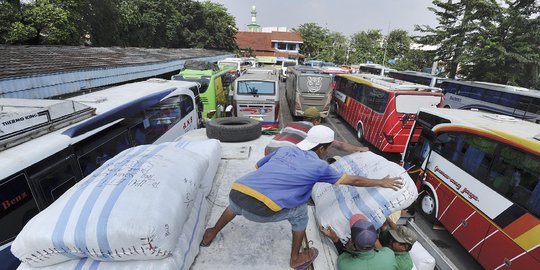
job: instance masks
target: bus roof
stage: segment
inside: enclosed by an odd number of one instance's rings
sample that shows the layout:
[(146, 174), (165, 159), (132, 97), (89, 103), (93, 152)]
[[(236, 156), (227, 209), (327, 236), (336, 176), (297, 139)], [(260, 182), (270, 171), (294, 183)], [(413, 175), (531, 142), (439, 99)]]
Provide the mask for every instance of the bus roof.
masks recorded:
[(393, 91), (413, 91), (436, 92), (441, 92), (441, 88), (427, 86), (404, 81), (382, 76), (371, 74), (366, 74), (362, 73), (360, 74), (341, 74), (337, 75), (359, 83), (367, 84), (368, 85), (386, 90)]
[(111, 122), (84, 134), (74, 139), (62, 133), (66, 130), (75, 126), (82, 125), (98, 116), (114, 110), (119, 107), (157, 92), (167, 89), (171, 89), (170, 94), (165, 97), (171, 96), (178, 92), (183, 91), (187, 94), (193, 94), (188, 88), (196, 85), (196, 83), (180, 81), (171, 81), (160, 79), (150, 79), (143, 82), (138, 82), (126, 84), (74, 97), (67, 99), (86, 105), (95, 109), (96, 116), (89, 118), (74, 125), (68, 126), (22, 143), (12, 148), (0, 152), (0, 174), (4, 177), (10, 175), (43, 159), (53, 154), (75, 142), (83, 139), (110, 126), (115, 123), (120, 119)]
[(533, 89), (529, 89), (522, 87), (507, 85), (488, 82), (474, 81), (462, 81), (449, 79), (445, 79), (442, 83), (450, 83), (469, 86), (474, 87), (480, 87), (486, 89), (504, 92), (511, 93), (519, 94), (520, 95), (536, 97), (540, 97), (540, 91)]
[(496, 114), (480, 111), (443, 108), (421, 108), (420, 112), (424, 111), (428, 113), (433, 114), (451, 121), (451, 124), (441, 124), (441, 126), (446, 125), (451, 125), (466, 126), (475, 129), (479, 129), (499, 137), (502, 137), (525, 146), (540, 154), (540, 125), (532, 122), (526, 121), (509, 116)]
[(421, 77), (428, 78), (441, 78), (434, 75), (422, 72), (407, 70), (403, 71), (391, 70), (390, 69), (389, 74), (393, 73), (409, 75)]
[(243, 75), (236, 79), (236, 81), (254, 80), (265, 81), (277, 81), (278, 79), (276, 74), (274, 70), (262, 69), (248, 69), (246, 73), (243, 74)]
[(322, 69), (317, 67), (306, 66), (302, 65), (297, 65), (295, 66), (289, 67), (293, 72), (302, 73), (321, 74), (327, 75), (325, 74), (327, 73), (323, 73)]

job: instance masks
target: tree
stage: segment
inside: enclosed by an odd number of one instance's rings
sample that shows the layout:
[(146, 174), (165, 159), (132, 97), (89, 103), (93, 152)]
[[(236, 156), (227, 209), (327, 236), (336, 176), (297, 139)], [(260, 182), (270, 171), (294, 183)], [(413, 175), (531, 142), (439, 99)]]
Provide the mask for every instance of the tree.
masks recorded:
[(404, 30), (399, 29), (395, 29), (390, 32), (386, 38), (386, 59), (395, 59), (402, 58), (410, 49), (411, 43), (411, 39), (408, 33)]
[[(20, 6), (20, 11), (20, 15), (16, 21), (12, 21), (6, 34), (2, 39), (7, 43), (16, 44), (54, 44), (77, 45), (81, 43), (81, 37), (78, 32), (78, 28), (71, 19), (71, 15), (68, 9), (65, 8), (61, 1), (41, 0), (32, 2)], [(12, 4), (11, 7), (15, 9), (19, 8), (17, 5)]]
[(319, 58), (321, 53), (327, 45), (327, 40), (329, 33), (328, 29), (323, 28), (315, 23), (305, 23), (292, 30), (298, 32), (299, 32), (304, 42), (300, 49), (300, 53), (304, 54), (307, 59), (315, 59)]
[(351, 56), (351, 62), (360, 63), (365, 63), (369, 62), (378, 63), (382, 63), (384, 51), (382, 47), (383, 36), (380, 30), (367, 30), (369, 31), (364, 31), (353, 34), (351, 38), (351, 47), (354, 48), (354, 52)]

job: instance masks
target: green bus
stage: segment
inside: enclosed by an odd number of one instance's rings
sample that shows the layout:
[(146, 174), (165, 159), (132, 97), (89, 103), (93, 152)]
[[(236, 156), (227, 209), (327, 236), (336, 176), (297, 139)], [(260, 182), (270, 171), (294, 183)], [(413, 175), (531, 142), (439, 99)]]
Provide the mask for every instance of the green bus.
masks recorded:
[(198, 104), (201, 109), (201, 115), (203, 119), (207, 117), (208, 113), (215, 111), (216, 113), (209, 118), (221, 117), (225, 115), (224, 111), (227, 106), (231, 104), (229, 94), (230, 86), (236, 77), (230, 71), (234, 72), (233, 68), (229, 66), (224, 66), (220, 67), (214, 63), (205, 61), (189, 60), (185, 62), (184, 67), (178, 74), (171, 77), (171, 80), (190, 81), (200, 83), (198, 102), (203, 104)]

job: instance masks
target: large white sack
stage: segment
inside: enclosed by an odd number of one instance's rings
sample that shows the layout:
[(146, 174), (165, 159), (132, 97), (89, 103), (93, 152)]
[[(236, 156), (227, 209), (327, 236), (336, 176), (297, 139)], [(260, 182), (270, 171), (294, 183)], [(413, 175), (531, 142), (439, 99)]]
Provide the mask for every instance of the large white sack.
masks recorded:
[(199, 184), (208, 166), (208, 161), (203, 157), (193, 152), (176, 147), (174, 142), (156, 145), (145, 145), (129, 149), (117, 155), (70, 189), (50, 206), (29, 221), (15, 240), (11, 248), (13, 254), (21, 260), (34, 267), (45, 266), (68, 260), (89, 257), (98, 260), (138, 260), (159, 259), (171, 255), (184, 224), (188, 218), (200, 189)]
[(206, 139), (202, 140), (188, 139), (181, 138), (181, 141), (176, 142), (176, 146), (184, 149), (192, 151), (201, 155), (207, 158), (209, 162), (208, 168), (200, 184), (200, 185), (206, 195), (211, 190), (215, 175), (217, 171), (221, 158), (221, 145), (219, 140), (213, 139)]
[(16, 269), (21, 270), (146, 270), (150, 269), (155, 270), (168, 270), (172, 269), (179, 270), (185, 270), (189, 269), (199, 251), (199, 245), (205, 229), (206, 217), (209, 207), (208, 202), (201, 192), (197, 198), (189, 218), (185, 224), (171, 256), (156, 260), (122, 261), (98, 261), (87, 258), (76, 260), (71, 260), (50, 266), (40, 267), (32, 267), (24, 262)]
[(394, 212), (405, 208), (412, 204), (418, 195), (416, 186), (404, 169), (397, 164), (389, 161), (383, 157), (370, 152), (364, 152), (348, 155), (343, 157), (331, 165), (338, 171), (351, 175), (356, 175), (374, 179), (379, 179), (388, 175), (401, 177), (404, 186), (397, 191), (390, 188), (372, 187), (355, 187), (347, 185), (340, 185), (336, 186), (325, 183), (318, 183), (313, 187), (312, 195), (316, 208), (316, 216), (318, 223), (324, 226), (330, 225), (335, 231), (341, 241), (346, 242), (350, 237), (349, 219), (354, 214), (363, 214), (373, 223), (376, 229), (380, 228), (390, 214)]
[(431, 270), (435, 269), (436, 264), (436, 260), (418, 241), (413, 244), (413, 245), (409, 253), (416, 269), (421, 270)]

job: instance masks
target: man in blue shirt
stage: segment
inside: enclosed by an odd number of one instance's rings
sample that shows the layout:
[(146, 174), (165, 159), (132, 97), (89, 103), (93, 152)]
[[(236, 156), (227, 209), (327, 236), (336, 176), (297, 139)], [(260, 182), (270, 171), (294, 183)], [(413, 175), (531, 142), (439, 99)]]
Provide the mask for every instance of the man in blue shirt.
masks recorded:
[(290, 262), (291, 267), (297, 269), (306, 269), (318, 255), (317, 249), (313, 248), (300, 253), (301, 242), (304, 237), (308, 221), (308, 214), (306, 202), (310, 198), (313, 185), (318, 182), (324, 182), (334, 184), (345, 184), (362, 187), (378, 186), (388, 188), (399, 189), (402, 184), (398, 177), (386, 177), (382, 179), (371, 179), (338, 173), (323, 159), (326, 155), (334, 139), (334, 132), (326, 126), (318, 125), (309, 130), (306, 138), (293, 147), (283, 147), (259, 160), (256, 165), (258, 169), (242, 177), (232, 184), (229, 206), (225, 210), (214, 226), (206, 230), (200, 246), (208, 246), (222, 229), (237, 215), (241, 215), (249, 220), (257, 222), (276, 222), (288, 219), (292, 226), (292, 244)]

